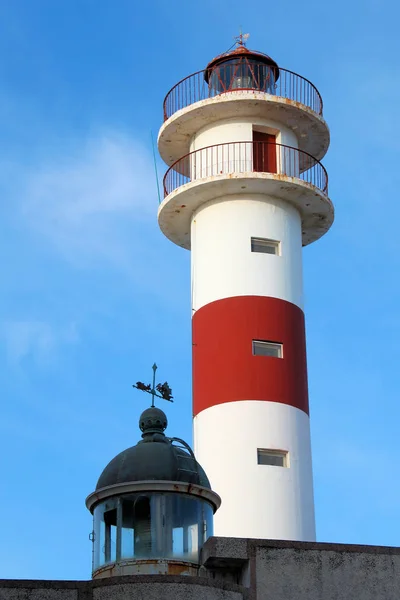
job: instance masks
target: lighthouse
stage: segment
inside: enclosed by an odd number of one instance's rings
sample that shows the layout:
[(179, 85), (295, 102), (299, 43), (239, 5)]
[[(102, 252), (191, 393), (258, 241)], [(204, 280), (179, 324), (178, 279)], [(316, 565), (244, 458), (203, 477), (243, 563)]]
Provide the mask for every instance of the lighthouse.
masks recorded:
[(248, 50), (241, 35), (234, 49), (211, 60), (205, 68), (177, 83), (164, 100), (164, 121), (158, 136), (159, 153), (169, 167), (164, 178), (164, 199), (159, 208), (158, 219), (161, 230), (175, 244), (191, 251), (194, 451), (223, 502), (215, 516), (214, 531), (217, 536), (315, 541), (315, 524), (306, 353), (302, 261), (302, 248), (320, 239), (331, 227), (335, 210), (328, 196), (328, 174), (320, 161), (329, 147), (329, 129), (323, 117), (323, 103), (317, 88), (305, 78), (282, 67), (265, 53)]

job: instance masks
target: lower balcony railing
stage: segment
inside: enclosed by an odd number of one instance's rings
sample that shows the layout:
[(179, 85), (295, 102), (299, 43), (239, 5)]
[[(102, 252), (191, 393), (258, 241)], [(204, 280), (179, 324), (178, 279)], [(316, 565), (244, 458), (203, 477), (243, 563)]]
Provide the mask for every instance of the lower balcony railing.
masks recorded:
[(233, 142), (210, 146), (191, 152), (177, 161), (169, 168), (164, 177), (164, 193), (165, 197), (180, 186), (193, 181), (213, 176), (241, 173), (258, 172), (294, 177), (314, 186), (324, 193), (328, 194), (328, 175), (323, 165), (311, 155), (305, 152), (289, 146), (272, 142), (248, 141), (244, 142)]

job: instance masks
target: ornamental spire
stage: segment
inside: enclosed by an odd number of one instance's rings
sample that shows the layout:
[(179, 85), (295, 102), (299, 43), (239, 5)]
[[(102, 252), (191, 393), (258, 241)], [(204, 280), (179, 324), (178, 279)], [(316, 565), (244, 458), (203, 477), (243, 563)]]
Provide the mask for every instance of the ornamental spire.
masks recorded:
[(156, 384), (155, 385), (155, 381), (157, 366), (155, 362), (152, 367), (153, 373), (153, 377), (152, 384), (144, 384), (143, 382), (139, 381), (131, 386), (137, 389), (149, 393), (152, 397), (151, 407), (155, 407), (154, 401), (155, 397), (166, 400), (166, 401), (173, 402), (172, 390), (167, 382)]
[(234, 39), (238, 47), (246, 47), (246, 43), (247, 41), (250, 36), (250, 34), (248, 33), (243, 34), (242, 31), (241, 27), (239, 35), (234, 37)]

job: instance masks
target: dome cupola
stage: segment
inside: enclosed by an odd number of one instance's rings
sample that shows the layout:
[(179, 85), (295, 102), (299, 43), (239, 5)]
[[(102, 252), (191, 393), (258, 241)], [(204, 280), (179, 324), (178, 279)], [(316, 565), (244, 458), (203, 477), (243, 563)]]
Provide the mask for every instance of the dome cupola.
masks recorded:
[(152, 574), (172, 573), (177, 574), (197, 574), (200, 549), (207, 538), (213, 534), (213, 515), (220, 504), (220, 498), (211, 488), (208, 478), (196, 459), (189, 445), (180, 438), (168, 438), (164, 432), (167, 426), (167, 418), (164, 412), (153, 405), (141, 414), (139, 421), (142, 438), (136, 445), (125, 450), (112, 459), (100, 475), (95, 490), (86, 500), (86, 505), (93, 515), (94, 525), (92, 534), (93, 548), (93, 578), (143, 573)]
[(164, 433), (167, 426), (167, 418), (164, 412), (156, 407), (150, 407), (141, 414), (139, 421), (139, 426), (142, 433), (142, 440), (135, 445), (123, 451), (110, 461), (101, 474), (96, 487), (96, 491), (107, 487), (142, 481), (171, 481), (199, 485), (210, 490), (210, 483), (203, 469), (197, 462), (189, 446), (178, 438), (167, 438)]

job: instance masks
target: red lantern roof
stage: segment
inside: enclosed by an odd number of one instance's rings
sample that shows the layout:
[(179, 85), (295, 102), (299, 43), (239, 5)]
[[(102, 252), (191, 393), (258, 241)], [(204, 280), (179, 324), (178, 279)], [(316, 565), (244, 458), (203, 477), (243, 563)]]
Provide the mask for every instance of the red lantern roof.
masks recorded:
[(279, 77), (279, 68), (276, 62), (269, 56), (263, 53), (250, 50), (240, 43), (234, 50), (226, 52), (217, 56), (209, 62), (205, 70), (204, 77), (205, 81), (208, 83), (211, 72), (216, 66), (231, 60), (236, 59), (241, 62), (243, 60), (249, 60), (267, 65), (274, 69), (275, 73), (275, 82)]

